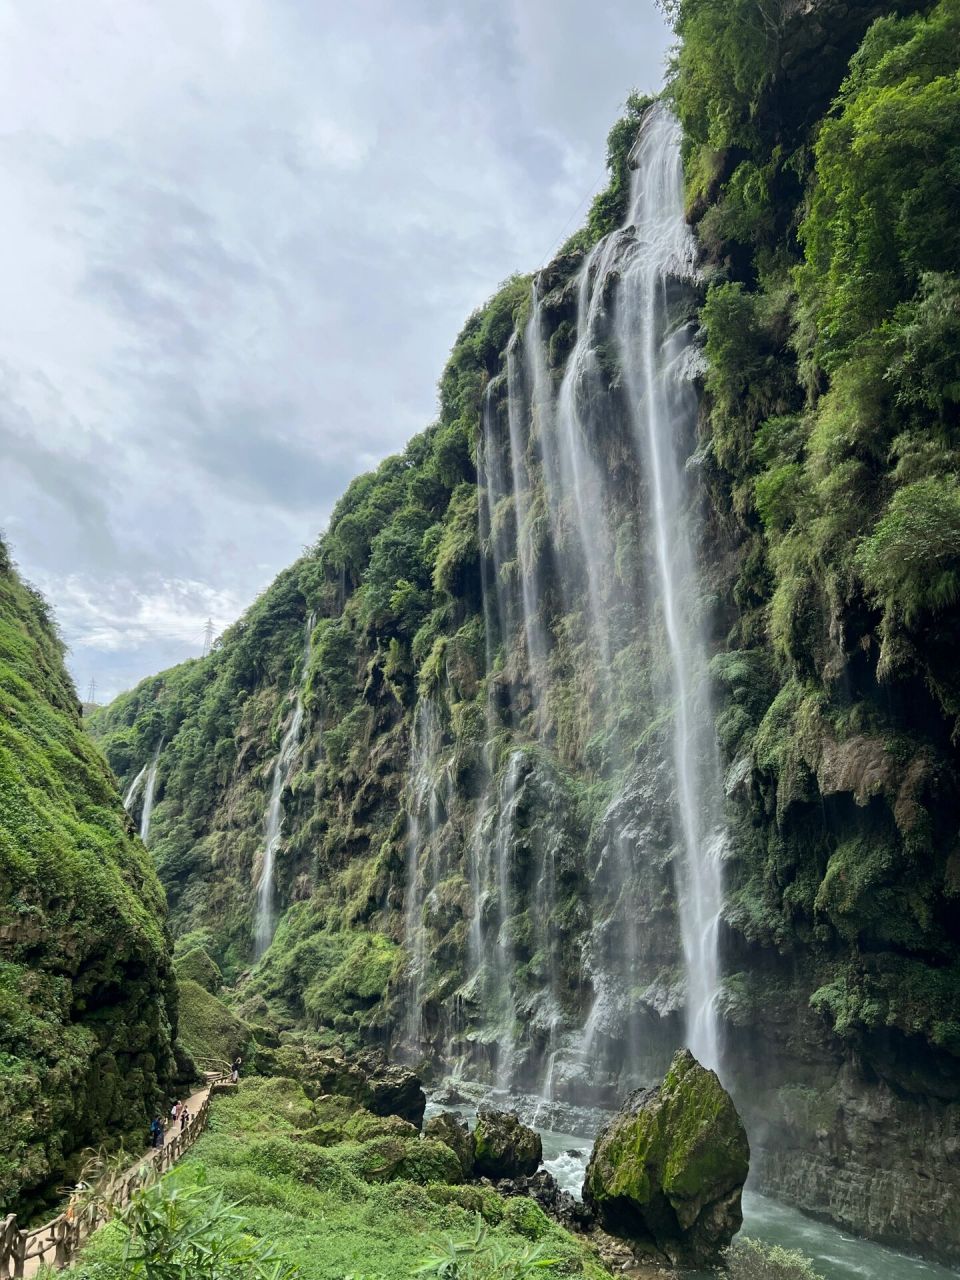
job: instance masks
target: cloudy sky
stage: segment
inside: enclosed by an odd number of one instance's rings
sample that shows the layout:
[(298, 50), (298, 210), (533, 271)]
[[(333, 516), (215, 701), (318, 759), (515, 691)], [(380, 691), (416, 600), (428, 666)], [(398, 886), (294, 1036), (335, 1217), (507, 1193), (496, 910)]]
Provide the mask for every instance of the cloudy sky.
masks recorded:
[(52, 599), (70, 650), (69, 661), (82, 696), (95, 678), (98, 701), (199, 650), (208, 615), (219, 632), (318, 533), (348, 480), (399, 447), (434, 416), (438, 374), (461, 323), (507, 275), (538, 266), (575, 225), (602, 177), (605, 136), (630, 88), (658, 88), (669, 38), (653, 0), (35, 0), (0, 0), (0, 523), (23, 573)]

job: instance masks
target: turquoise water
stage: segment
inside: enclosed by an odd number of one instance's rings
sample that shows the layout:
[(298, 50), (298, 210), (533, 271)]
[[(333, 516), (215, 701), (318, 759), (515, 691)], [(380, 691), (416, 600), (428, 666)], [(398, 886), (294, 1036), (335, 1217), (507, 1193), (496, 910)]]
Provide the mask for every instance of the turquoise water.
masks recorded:
[(814, 1269), (826, 1280), (956, 1280), (960, 1272), (902, 1254), (844, 1232), (832, 1225), (819, 1222), (793, 1209), (753, 1192), (745, 1192), (743, 1199), (744, 1219), (743, 1234), (773, 1244), (800, 1251), (814, 1264)]
[[(744, 1221), (742, 1235), (799, 1252), (812, 1262), (816, 1273), (824, 1280), (958, 1280), (959, 1271), (903, 1254), (845, 1232), (830, 1224), (818, 1221), (758, 1193), (747, 1191), (743, 1197)], [(579, 1197), (593, 1138), (546, 1129), (536, 1123), (529, 1107), (519, 1107), (522, 1118), (535, 1124), (543, 1142), (543, 1165), (552, 1173), (560, 1187)], [(477, 1111), (471, 1104), (445, 1108), (431, 1102), (427, 1110), (428, 1116), (444, 1109), (454, 1110), (473, 1125)]]

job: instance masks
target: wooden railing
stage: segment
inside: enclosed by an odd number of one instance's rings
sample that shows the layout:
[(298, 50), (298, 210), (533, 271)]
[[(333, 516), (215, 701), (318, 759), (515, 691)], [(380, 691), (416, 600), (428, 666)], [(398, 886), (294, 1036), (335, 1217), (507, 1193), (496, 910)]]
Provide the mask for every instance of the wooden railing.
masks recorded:
[(57, 1270), (72, 1262), (89, 1236), (115, 1212), (128, 1204), (135, 1193), (155, 1180), (172, 1167), (193, 1144), (206, 1127), (211, 1095), (222, 1088), (232, 1088), (229, 1073), (209, 1080), (206, 1095), (183, 1129), (161, 1147), (149, 1151), (132, 1166), (122, 1171), (109, 1173), (51, 1221), (38, 1228), (20, 1230), (15, 1213), (0, 1220), (0, 1279), (30, 1277), (44, 1264)]

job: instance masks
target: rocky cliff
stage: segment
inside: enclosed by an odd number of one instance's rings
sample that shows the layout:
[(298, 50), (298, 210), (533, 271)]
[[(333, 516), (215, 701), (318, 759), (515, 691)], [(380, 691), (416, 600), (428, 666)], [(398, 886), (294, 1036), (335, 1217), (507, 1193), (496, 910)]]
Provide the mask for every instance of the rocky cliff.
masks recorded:
[(28, 1211), (76, 1175), (82, 1148), (114, 1144), (127, 1134), (139, 1149), (149, 1117), (174, 1069), (171, 1046), (177, 1015), (162, 892), (152, 865), (124, 813), (114, 779), (82, 728), (79, 701), (63, 665), (62, 648), (45, 601), (19, 579), (0, 541), (0, 1206)]
[[(322, 538), (224, 635), (211, 655), (145, 682), (94, 718), (94, 729), (123, 781), (161, 750), (151, 845), (178, 934), (209, 949), (231, 981), (248, 973), (259, 919), (277, 936), (242, 988), (248, 1021), (327, 1027), (560, 1101), (608, 1101), (660, 1075), (688, 1031), (697, 978), (682, 909), (690, 885), (677, 723), (715, 724), (717, 747), (695, 743), (696, 839), (722, 867), (718, 1013), (725, 1075), (747, 1120), (760, 1186), (879, 1238), (960, 1254), (956, 1136), (960, 1122), (958, 696), (953, 649), (960, 597), (958, 182), (960, 6), (681, 0), (672, 10), (680, 42), (667, 91), (681, 124), (694, 262), (681, 235), (644, 311), (661, 325), (654, 382), (641, 358), (645, 194), (634, 173), (650, 131), (649, 104), (636, 98), (610, 136), (610, 182), (583, 229), (535, 279), (513, 279), (465, 325), (441, 380), (438, 422), (346, 492)], [(644, 407), (667, 375), (678, 471), (675, 530), (690, 536), (696, 576), (683, 571), (674, 535), (663, 553), (662, 475), (643, 429)], [(663, 572), (664, 554), (678, 583), (681, 630), (703, 641), (678, 648)], [(275, 787), (284, 813), (264, 878), (266, 820)], [(678, 696), (677, 653), (697, 678)]]

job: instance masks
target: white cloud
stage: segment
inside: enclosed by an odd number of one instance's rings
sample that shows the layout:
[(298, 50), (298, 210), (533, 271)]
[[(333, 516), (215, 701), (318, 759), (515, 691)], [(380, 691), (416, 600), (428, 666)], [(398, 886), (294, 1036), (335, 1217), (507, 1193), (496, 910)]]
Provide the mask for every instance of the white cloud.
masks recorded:
[(431, 421), (441, 365), (464, 318), (512, 271), (536, 267), (599, 177), (606, 133), (629, 89), (657, 85), (667, 36), (652, 0), (469, 0), (455, 7), (435, 0), (290, 3), (286, 0), (168, 0), (163, 4), (0, 0), (0, 273), (0, 505), (25, 574), (48, 590), (67, 637), (77, 678), (114, 689), (191, 652), (196, 616), (232, 616), (317, 534), (345, 483)]

